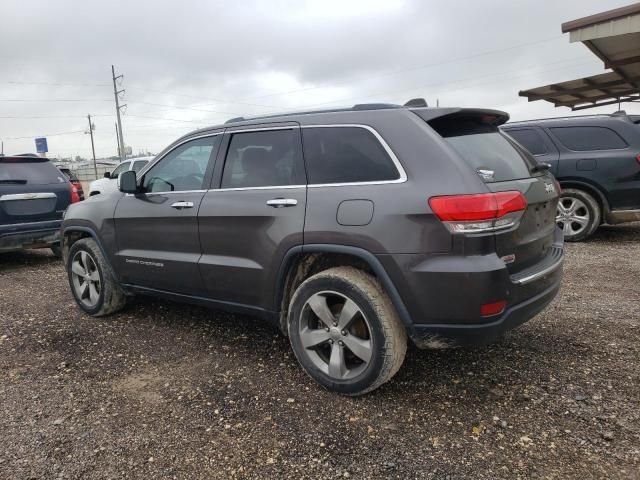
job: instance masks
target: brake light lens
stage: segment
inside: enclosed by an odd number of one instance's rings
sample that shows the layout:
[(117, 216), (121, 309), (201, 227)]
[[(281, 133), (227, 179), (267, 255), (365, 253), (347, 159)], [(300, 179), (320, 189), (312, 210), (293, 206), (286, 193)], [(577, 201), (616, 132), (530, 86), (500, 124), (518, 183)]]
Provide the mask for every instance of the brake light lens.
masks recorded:
[(478, 233), (498, 230), (512, 227), (518, 223), (527, 207), (527, 201), (520, 191), (506, 191), (502, 192), (465, 195), (437, 196), (429, 199), (429, 205), (434, 213), (447, 227), (453, 233)]
[(71, 183), (69, 183), (71, 195), (71, 204), (76, 203), (81, 201), (81, 199), (77, 188)]
[(636, 157), (636, 161), (640, 164), (640, 155), (639, 153)]

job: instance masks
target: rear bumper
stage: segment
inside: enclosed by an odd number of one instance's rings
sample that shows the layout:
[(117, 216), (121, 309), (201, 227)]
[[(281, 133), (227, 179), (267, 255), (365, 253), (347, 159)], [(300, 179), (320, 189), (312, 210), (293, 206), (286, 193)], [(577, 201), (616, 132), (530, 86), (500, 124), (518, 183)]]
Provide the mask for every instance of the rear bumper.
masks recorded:
[(62, 220), (54, 220), (56, 221), (37, 222), (18, 224), (0, 226), (0, 252), (14, 251), (29, 248), (43, 248), (53, 246), (59, 244), (60, 240), (60, 229)]
[(554, 299), (560, 288), (560, 277), (553, 285), (537, 295), (521, 303), (508, 308), (499, 318), (488, 323), (468, 324), (444, 324), (414, 325), (415, 330), (412, 339), (419, 348), (439, 348), (468, 345), (485, 345), (495, 342), (508, 331), (528, 321), (541, 311)]
[[(546, 257), (537, 264), (516, 274), (510, 274), (505, 264), (496, 254), (460, 256), (450, 255), (431, 256), (421, 255), (382, 255), (378, 257), (398, 292), (410, 318), (407, 327), (409, 334), (418, 347), (431, 348), (472, 344), (479, 345), (491, 343), (507, 331), (531, 319), (553, 300), (560, 288), (564, 255), (562, 236), (559, 232)], [(480, 315), (481, 305), (505, 300), (506, 309), (498, 315), (486, 317)]]

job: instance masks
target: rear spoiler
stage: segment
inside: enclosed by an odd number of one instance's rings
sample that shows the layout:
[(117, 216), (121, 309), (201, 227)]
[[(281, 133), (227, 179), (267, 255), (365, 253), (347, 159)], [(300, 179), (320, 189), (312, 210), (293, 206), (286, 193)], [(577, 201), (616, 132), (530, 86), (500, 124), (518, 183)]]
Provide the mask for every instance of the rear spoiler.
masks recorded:
[(510, 119), (509, 114), (503, 111), (488, 109), (462, 108), (415, 108), (410, 110), (421, 118), (427, 123), (435, 119), (440, 119), (471, 118), (477, 118), (483, 123), (488, 125), (497, 126), (504, 124)]

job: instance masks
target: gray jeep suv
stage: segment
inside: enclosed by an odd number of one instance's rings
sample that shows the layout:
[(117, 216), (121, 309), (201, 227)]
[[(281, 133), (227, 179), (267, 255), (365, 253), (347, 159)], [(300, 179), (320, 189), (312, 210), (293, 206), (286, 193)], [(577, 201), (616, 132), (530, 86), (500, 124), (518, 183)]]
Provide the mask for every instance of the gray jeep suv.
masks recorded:
[(454, 108), (417, 108), (378, 104), (336, 110), (232, 120), (221, 126), (199, 130), (178, 139), (137, 174), (131, 170), (119, 176), (119, 192), (91, 198), (70, 208), (63, 223), (63, 249), (72, 292), (80, 308), (94, 317), (122, 309), (129, 295), (146, 294), (252, 314), (274, 321), (290, 339), (294, 353), (305, 371), (325, 388), (348, 395), (364, 394), (387, 382), (401, 367), (409, 339), (423, 349), (488, 343), (540, 312), (557, 294), (562, 279), (563, 237), (554, 220), (559, 189), (546, 164), (537, 164), (531, 155), (497, 128), (509, 118), (501, 111)]

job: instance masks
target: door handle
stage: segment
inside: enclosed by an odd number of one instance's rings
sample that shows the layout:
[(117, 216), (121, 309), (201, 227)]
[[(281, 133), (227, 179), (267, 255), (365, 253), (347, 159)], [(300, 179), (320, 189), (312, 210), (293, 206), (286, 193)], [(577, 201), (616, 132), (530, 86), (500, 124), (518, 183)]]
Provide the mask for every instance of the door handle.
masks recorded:
[(267, 200), (266, 205), (276, 208), (289, 207), (296, 206), (298, 202), (297, 201), (296, 199), (286, 198), (277, 198), (275, 199)]
[(181, 201), (172, 204), (171, 207), (179, 210), (189, 208), (193, 208), (194, 204), (193, 202)]

